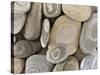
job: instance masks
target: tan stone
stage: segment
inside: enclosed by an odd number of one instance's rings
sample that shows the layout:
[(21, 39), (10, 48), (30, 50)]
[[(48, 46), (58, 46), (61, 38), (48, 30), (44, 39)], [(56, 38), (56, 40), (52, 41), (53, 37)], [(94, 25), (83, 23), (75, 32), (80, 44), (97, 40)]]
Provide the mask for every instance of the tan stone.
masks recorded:
[(56, 43), (61, 43), (66, 44), (66, 45), (69, 55), (71, 55), (75, 53), (78, 47), (78, 44), (80, 32), (81, 26), (81, 22), (76, 21), (69, 18), (64, 15), (62, 16), (60, 16), (55, 22), (51, 31), (50, 39), (49, 44)]
[(91, 15), (91, 8), (89, 6), (81, 5), (74, 5), (62, 4), (62, 9), (63, 11), (66, 15), (67, 16), (75, 20), (80, 21), (84, 21), (88, 20)]

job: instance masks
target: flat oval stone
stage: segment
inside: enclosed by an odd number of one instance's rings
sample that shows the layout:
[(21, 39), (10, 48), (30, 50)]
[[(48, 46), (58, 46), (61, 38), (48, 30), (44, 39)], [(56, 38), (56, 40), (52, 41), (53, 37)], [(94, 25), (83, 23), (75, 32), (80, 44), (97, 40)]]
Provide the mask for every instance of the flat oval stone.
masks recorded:
[(97, 14), (93, 14), (90, 19), (83, 24), (82, 30), (80, 38), (80, 47), (82, 52), (86, 54), (92, 54), (96, 52), (97, 42)]
[(79, 70), (79, 63), (76, 57), (72, 56), (69, 56), (66, 60), (62, 62), (57, 64), (54, 68), (53, 71), (66, 71)]
[(49, 40), (50, 28), (50, 23), (48, 19), (44, 19), (43, 24), (42, 31), (40, 39), (42, 47), (45, 48), (47, 45)]
[(45, 55), (41, 55), (37, 54), (38, 55), (33, 55), (31, 56), (26, 60), (25, 73), (32, 73), (45, 72), (50, 72), (53, 68), (53, 64), (50, 63), (46, 60)]
[(80, 69), (83, 70), (84, 70), (97, 69), (97, 65), (98, 67), (97, 62), (97, 55), (89, 55), (85, 57), (82, 61), (80, 65)]
[(27, 18), (26, 22), (25, 26), (26, 24), (24, 31), (24, 37), (29, 40), (34, 40), (38, 38), (40, 34), (41, 23), (42, 15), (42, 4), (40, 3), (34, 3), (33, 2), (32, 7), (29, 13)]
[(56, 16), (60, 15), (61, 11), (61, 5), (59, 4), (46, 3), (44, 3), (43, 6), (43, 11), (45, 16), (49, 18), (58, 17)]
[(91, 15), (91, 8), (89, 6), (79, 5), (74, 5), (62, 4), (62, 9), (63, 11), (66, 15), (67, 16), (75, 20), (80, 21), (84, 21), (88, 20)]
[(28, 2), (23, 1), (25, 2), (19, 1), (15, 1), (14, 4), (14, 13), (20, 14), (21, 13), (27, 13), (25, 12), (29, 11), (29, 10), (31, 6), (31, 4), (32, 3)]
[(12, 20), (11, 29), (11, 33), (14, 34), (18, 34), (24, 26), (24, 25), (26, 18), (26, 14), (15, 14), (13, 15), (12, 16)]
[(65, 45), (60, 43), (58, 44), (54, 43), (56, 44), (53, 44), (49, 45), (46, 56), (46, 58), (48, 61), (48, 62), (56, 64), (57, 63), (59, 63), (65, 60), (68, 56), (68, 51), (66, 50), (66, 46)]
[(36, 41), (33, 42), (25, 40), (21, 40), (17, 42), (14, 46), (14, 56), (17, 58), (26, 58), (39, 51), (40, 51), (41, 47), (40, 43)]
[(66, 44), (66, 45), (69, 55), (71, 55), (75, 53), (77, 51), (79, 38), (81, 26), (81, 22), (76, 21), (71, 19), (64, 15), (63, 15), (59, 17), (58, 18), (55, 22), (52, 29), (51, 28), (51, 32), (50, 37), (49, 44), (56, 43), (61, 43)]

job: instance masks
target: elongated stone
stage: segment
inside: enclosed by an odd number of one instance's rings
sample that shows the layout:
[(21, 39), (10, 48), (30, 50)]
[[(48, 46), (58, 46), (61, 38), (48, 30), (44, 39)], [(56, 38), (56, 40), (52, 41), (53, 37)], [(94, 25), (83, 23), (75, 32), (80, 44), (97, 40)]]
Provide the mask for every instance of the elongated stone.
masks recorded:
[(18, 14), (25, 13), (30, 10), (31, 4), (30, 2), (20, 1), (15, 1), (14, 4), (14, 13)]
[(46, 58), (48, 61), (48, 62), (56, 64), (57, 63), (59, 63), (65, 60), (68, 56), (68, 51), (66, 49), (66, 45), (64, 44), (60, 44), (62, 43), (56, 44), (57, 43), (49, 45), (46, 56)]
[(40, 43), (36, 41), (30, 42), (32, 41), (23, 40), (21, 40), (17, 42), (14, 46), (14, 56), (17, 58), (24, 58), (28, 57), (37, 52), (40, 51), (41, 47)]
[(97, 42), (97, 14), (93, 14), (90, 19), (83, 24), (82, 30), (80, 38), (80, 47), (82, 52), (88, 54), (92, 54), (96, 52)]
[(41, 23), (42, 13), (42, 4), (40, 3), (34, 3), (33, 2), (32, 7), (28, 15), (26, 22), (25, 30), (24, 31), (24, 37), (29, 40), (34, 40), (38, 38), (40, 34)]
[(14, 34), (18, 34), (20, 32), (24, 25), (26, 18), (26, 14), (15, 14), (13, 15), (12, 16), (12, 20), (11, 29), (11, 33)]
[(44, 3), (43, 6), (43, 11), (45, 16), (49, 18), (58, 17), (56, 16), (60, 15), (61, 11), (61, 5), (59, 4), (46, 3)]
[(24, 59), (20, 59), (14, 58), (10, 61), (12, 61), (11, 68), (12, 68), (12, 72), (15, 74), (19, 74), (23, 71), (25, 64), (25, 63)]
[(80, 69), (83, 70), (84, 70), (97, 69), (97, 65), (98, 67), (97, 62), (97, 55), (89, 55), (85, 57), (82, 61), (80, 65)]
[(48, 19), (44, 19), (43, 24), (41, 36), (40, 40), (41, 42), (42, 47), (45, 48), (47, 46), (49, 39), (50, 27), (50, 23)]
[(53, 71), (66, 71), (79, 70), (79, 63), (76, 57), (72, 56), (70, 56), (63, 62), (59, 63), (54, 67)]
[(65, 14), (69, 17), (75, 20), (80, 21), (84, 21), (88, 20), (91, 15), (91, 8), (89, 6), (79, 5), (74, 5), (62, 4), (62, 9)]
[(61, 43), (66, 44), (66, 45), (69, 55), (71, 55), (75, 53), (77, 51), (79, 38), (81, 26), (81, 22), (76, 21), (69, 18), (64, 15), (62, 16), (60, 16), (55, 22), (51, 31), (49, 44), (56, 43)]
[(33, 55), (27, 59), (26, 62), (25, 73), (32, 73), (45, 72), (50, 72), (53, 68), (53, 64), (50, 63), (46, 60), (45, 55)]

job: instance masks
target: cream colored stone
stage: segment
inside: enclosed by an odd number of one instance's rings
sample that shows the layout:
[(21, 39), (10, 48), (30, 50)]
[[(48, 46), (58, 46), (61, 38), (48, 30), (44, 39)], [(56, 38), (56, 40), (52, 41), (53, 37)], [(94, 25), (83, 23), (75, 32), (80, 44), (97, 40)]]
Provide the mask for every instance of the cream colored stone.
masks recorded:
[(77, 51), (79, 38), (81, 26), (81, 22), (76, 21), (69, 18), (64, 15), (62, 16), (60, 16), (55, 22), (51, 31), (50, 39), (49, 44), (56, 43), (61, 43), (66, 44), (66, 45), (69, 55), (71, 55), (75, 53)]
[(66, 15), (67, 16), (75, 20), (80, 21), (84, 21), (88, 20), (91, 15), (91, 8), (89, 6), (79, 5), (74, 5), (62, 4), (62, 9), (63, 11)]
[(15, 1), (14, 4), (14, 15), (16, 13), (17, 14), (24, 13), (28, 12), (31, 6), (31, 4), (32, 3), (28, 2), (23, 1), (25, 2), (22, 1)]

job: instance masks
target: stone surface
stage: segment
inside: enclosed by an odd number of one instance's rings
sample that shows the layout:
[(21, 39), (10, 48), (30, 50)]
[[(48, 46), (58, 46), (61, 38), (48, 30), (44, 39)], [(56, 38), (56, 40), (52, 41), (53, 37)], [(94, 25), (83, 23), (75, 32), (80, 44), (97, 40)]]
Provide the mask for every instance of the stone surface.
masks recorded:
[(82, 30), (80, 38), (80, 47), (82, 52), (86, 54), (92, 54), (96, 52), (97, 42), (97, 14), (93, 14), (90, 19), (83, 24)]
[(61, 43), (66, 44), (66, 45), (69, 55), (71, 55), (75, 53), (77, 51), (79, 38), (81, 26), (81, 22), (76, 21), (69, 18), (64, 15), (59, 17), (58, 18), (55, 22), (51, 31), (50, 37), (49, 44), (56, 43)]
[(79, 21), (83, 21), (81, 22), (88, 20), (91, 15), (91, 8), (89, 6), (81, 5), (74, 5), (62, 4), (62, 9), (63, 11), (66, 15), (67, 16), (73, 19)]
[(26, 18), (26, 14), (15, 14), (11, 16), (12, 20), (11, 27), (11, 33), (14, 34), (18, 34), (24, 26)]
[(34, 40), (38, 38), (40, 34), (41, 23), (42, 15), (42, 4), (40, 3), (34, 3), (33, 2), (32, 7), (29, 13), (27, 18), (26, 22), (25, 26), (26, 24), (24, 31), (24, 37), (29, 40)]
[(35, 53), (40, 51), (41, 47), (40, 43), (36, 41), (30, 42), (32, 41), (23, 40), (21, 40), (17, 42), (14, 46), (14, 56), (17, 58), (26, 58), (30, 56)]
[(15, 14), (25, 13), (29, 11), (31, 6), (30, 2), (27, 2), (23, 1), (25, 2), (19, 1), (15, 1), (14, 4), (14, 14), (17, 13)]
[(42, 25), (42, 31), (40, 39), (42, 47), (45, 48), (47, 45), (49, 40), (50, 32), (50, 23), (48, 19), (47, 18), (43, 20), (43, 25), (42, 23), (43, 27)]
[(46, 58), (48, 61), (48, 62), (56, 64), (61, 62), (65, 60), (68, 56), (68, 52), (66, 48), (66, 45), (64, 44), (58, 43), (60, 44), (57, 43), (49, 45), (46, 56)]
[(97, 55), (89, 55), (85, 57), (82, 61), (80, 65), (80, 69), (82, 70), (86, 70), (97, 69)]
[(51, 18), (59, 16), (61, 12), (61, 5), (59, 4), (48, 3), (44, 3), (43, 6), (43, 11), (45, 16), (49, 18)]
[(46, 60), (45, 55), (33, 55), (27, 59), (26, 62), (25, 73), (32, 73), (45, 72), (50, 72), (53, 68), (53, 64), (50, 63)]

